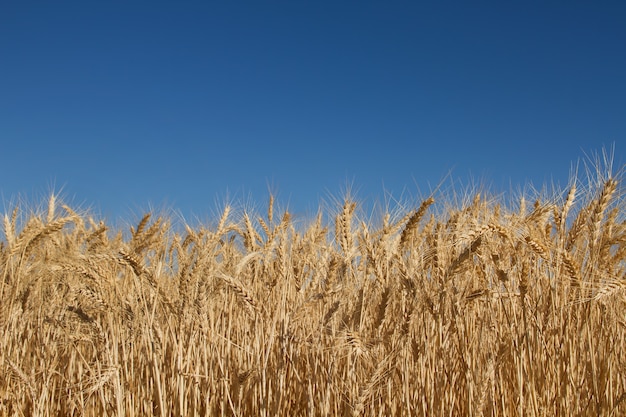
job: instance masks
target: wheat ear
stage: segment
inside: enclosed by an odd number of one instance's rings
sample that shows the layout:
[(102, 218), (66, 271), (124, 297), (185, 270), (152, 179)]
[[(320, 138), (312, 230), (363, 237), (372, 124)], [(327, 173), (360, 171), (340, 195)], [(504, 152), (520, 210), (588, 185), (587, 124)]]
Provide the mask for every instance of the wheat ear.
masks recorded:
[(400, 242), (400, 246), (403, 250), (414, 236), (415, 233), (419, 225), (419, 223), (429, 207), (434, 203), (434, 197), (429, 197), (428, 199), (423, 201), (420, 206), (415, 212), (409, 219), (401, 235)]
[(601, 193), (593, 209), (591, 217), (591, 228), (592, 242), (597, 243), (600, 232), (600, 227), (604, 214), (617, 187), (617, 181), (613, 179), (608, 179), (605, 183)]

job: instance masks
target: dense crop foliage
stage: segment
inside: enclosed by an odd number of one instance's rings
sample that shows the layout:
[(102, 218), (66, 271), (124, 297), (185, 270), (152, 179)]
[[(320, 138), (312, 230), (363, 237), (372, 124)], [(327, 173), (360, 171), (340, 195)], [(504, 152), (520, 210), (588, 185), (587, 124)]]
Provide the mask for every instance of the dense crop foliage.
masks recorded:
[(619, 178), (604, 174), (585, 182), (574, 179), (562, 193), (507, 202), (477, 193), (455, 203), (443, 193), (383, 214), (378, 221), (363, 215), (350, 196), (305, 224), (274, 208), (272, 198), (264, 215), (227, 206), (215, 224), (176, 230), (165, 217), (147, 214), (127, 233), (92, 219), (88, 213), (77, 213), (51, 197), (44, 211), (13, 207), (4, 216), (4, 239), (0, 249), (0, 415), (145, 415), (214, 416), (379, 415), (456, 416), (626, 415), (626, 349), (623, 290), (626, 286), (626, 226)]

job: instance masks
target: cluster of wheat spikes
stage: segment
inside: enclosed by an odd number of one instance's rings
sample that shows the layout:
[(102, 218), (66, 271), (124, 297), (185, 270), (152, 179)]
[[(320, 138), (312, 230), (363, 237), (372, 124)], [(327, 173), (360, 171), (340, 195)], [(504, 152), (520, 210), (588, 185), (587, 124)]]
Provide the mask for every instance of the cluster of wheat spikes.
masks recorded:
[(288, 212), (277, 213), (272, 198), (266, 215), (226, 207), (214, 225), (175, 230), (166, 219), (146, 215), (127, 235), (51, 199), (46, 209), (24, 214), (17, 207), (3, 216), (4, 240), (0, 247), (0, 415), (171, 416), (252, 416), (345, 415), (462, 416), (626, 415), (626, 324), (625, 319), (626, 223), (618, 178), (605, 175), (585, 186), (573, 180), (569, 188), (527, 206), (523, 198), (509, 210), (502, 201), (476, 193), (455, 207), (444, 194), (382, 216), (380, 221), (362, 220), (357, 202), (349, 198), (305, 225), (295, 222)]

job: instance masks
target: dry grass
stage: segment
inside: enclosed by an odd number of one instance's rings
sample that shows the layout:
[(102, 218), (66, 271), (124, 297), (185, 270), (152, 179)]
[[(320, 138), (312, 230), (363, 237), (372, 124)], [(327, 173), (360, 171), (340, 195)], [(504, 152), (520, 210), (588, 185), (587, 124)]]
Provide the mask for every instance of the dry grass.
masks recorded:
[(444, 196), (432, 196), (410, 208), (383, 215), (381, 223), (363, 220), (356, 202), (347, 198), (331, 213), (323, 213), (303, 227), (286, 212), (278, 214), (271, 197), (267, 216), (227, 208), (214, 225), (175, 231), (167, 219), (147, 215), (126, 235), (60, 204), (53, 195), (46, 209), (23, 216), (17, 207), (3, 218), (5, 238), (0, 247), (0, 415), (239, 416), (358, 415), (475, 416), (626, 415), (626, 323), (624, 317), (626, 278), (626, 226), (619, 179), (605, 175), (586, 186), (574, 181), (564, 193), (537, 199), (530, 210), (525, 200), (509, 210), (504, 202), (478, 193), (456, 207)]

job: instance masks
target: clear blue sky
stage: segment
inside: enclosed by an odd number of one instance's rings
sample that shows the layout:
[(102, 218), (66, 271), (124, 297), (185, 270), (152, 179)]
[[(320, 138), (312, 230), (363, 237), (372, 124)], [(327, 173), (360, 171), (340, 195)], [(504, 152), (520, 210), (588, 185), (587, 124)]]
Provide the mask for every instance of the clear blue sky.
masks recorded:
[(453, 179), (468, 182), (471, 177), (504, 188), (555, 181), (565, 186), (573, 162), (614, 142), (616, 161), (623, 163), (626, 144), (626, 2), (622, 1), (455, 1), (354, 1), (62, 1), (4, 1), (0, 7), (0, 194), (6, 205), (19, 194), (37, 197), (59, 188), (72, 203), (91, 206), (105, 217), (123, 217), (151, 206), (175, 208), (187, 218), (208, 216), (224, 199), (249, 200), (264, 208), (269, 186), (296, 214), (316, 209), (319, 202), (351, 183), (362, 200), (382, 199), (385, 193), (421, 196), (450, 172)]

